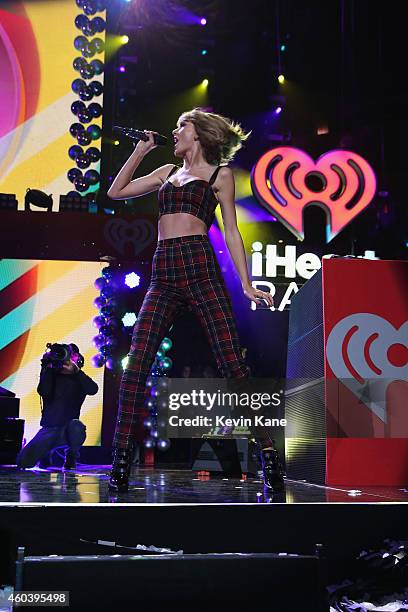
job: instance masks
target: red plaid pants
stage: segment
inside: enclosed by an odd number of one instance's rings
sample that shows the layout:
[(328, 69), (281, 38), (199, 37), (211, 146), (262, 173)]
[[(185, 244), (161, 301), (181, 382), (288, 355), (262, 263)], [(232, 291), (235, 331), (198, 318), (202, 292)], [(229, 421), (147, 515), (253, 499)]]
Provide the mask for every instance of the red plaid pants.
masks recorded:
[(191, 235), (159, 240), (153, 259), (151, 282), (147, 290), (134, 327), (127, 365), (122, 376), (119, 394), (119, 407), (114, 442), (114, 446), (126, 449), (141, 430), (143, 420), (148, 414), (145, 403), (150, 391), (145, 385), (157, 351), (171, 324), (180, 308), (188, 304), (204, 329), (219, 369), (225, 378), (241, 378), (250, 376), (250, 371), (241, 354), (240, 343), (233, 315), (231, 301), (214, 251), (207, 235)]

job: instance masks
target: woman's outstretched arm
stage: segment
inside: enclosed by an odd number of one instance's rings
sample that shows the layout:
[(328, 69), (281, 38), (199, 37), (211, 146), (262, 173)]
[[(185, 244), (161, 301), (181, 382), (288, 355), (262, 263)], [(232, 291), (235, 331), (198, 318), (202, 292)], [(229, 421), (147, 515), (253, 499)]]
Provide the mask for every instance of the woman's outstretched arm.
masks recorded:
[(117, 175), (107, 193), (111, 199), (118, 200), (142, 196), (158, 189), (164, 181), (173, 165), (167, 164), (158, 168), (147, 175), (132, 180), (135, 171), (146, 154), (151, 150), (156, 147), (153, 137), (154, 132), (146, 132), (149, 137), (149, 141), (139, 141), (134, 150), (126, 162)]

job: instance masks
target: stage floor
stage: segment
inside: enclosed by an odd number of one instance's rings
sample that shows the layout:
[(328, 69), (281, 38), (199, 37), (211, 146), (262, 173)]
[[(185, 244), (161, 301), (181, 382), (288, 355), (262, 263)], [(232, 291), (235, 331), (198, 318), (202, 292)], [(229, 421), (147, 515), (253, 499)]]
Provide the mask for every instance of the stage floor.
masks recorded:
[(264, 487), (261, 479), (254, 478), (243, 480), (236, 478), (228, 478), (200, 475), (190, 470), (179, 470), (135, 467), (132, 471), (128, 493), (115, 496), (108, 491), (108, 483), (110, 466), (103, 465), (82, 466), (75, 471), (64, 472), (59, 468), (19, 470), (14, 466), (0, 466), (0, 504), (87, 504), (110, 503), (149, 504), (250, 504), (277, 503), (281, 504), (310, 503), (354, 503), (358, 502), (373, 503), (408, 503), (408, 488), (396, 487), (328, 487), (305, 482), (285, 479), (285, 490), (281, 493), (276, 493)]

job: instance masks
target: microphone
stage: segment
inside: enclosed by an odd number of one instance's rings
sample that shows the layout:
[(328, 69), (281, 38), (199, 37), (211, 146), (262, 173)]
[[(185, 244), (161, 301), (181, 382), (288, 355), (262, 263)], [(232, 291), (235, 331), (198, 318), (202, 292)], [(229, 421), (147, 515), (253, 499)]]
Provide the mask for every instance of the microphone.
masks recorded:
[[(120, 132), (128, 137), (133, 140), (140, 140), (147, 141), (149, 140), (148, 136), (144, 132), (144, 131), (126, 127), (114, 126), (114, 131)], [(167, 144), (167, 137), (159, 134), (154, 134), (154, 143), (157, 145), (161, 145), (163, 146)]]

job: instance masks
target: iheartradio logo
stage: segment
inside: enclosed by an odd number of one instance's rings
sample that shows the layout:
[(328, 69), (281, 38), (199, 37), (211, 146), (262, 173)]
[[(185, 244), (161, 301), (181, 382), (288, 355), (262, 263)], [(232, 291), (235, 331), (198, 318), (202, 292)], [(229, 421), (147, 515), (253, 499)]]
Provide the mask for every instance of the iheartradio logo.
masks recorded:
[[(293, 147), (279, 147), (266, 152), (258, 161), (251, 172), (251, 184), (254, 195), (263, 206), (276, 217), (298, 238), (304, 240), (303, 211), (308, 205), (316, 204), (326, 212), (326, 237), (328, 243), (349, 223), (369, 205), (376, 191), (376, 178), (373, 170), (365, 159), (353, 152), (344, 150), (332, 150), (321, 156), (316, 162), (306, 152)], [(315, 183), (313, 189), (311, 185), (312, 176)]]
[(153, 241), (155, 233), (153, 225), (148, 221), (139, 219), (129, 222), (123, 219), (116, 218), (110, 220), (105, 224), (104, 231), (104, 236), (106, 240), (111, 246), (115, 248), (118, 253), (125, 255), (128, 251), (132, 251), (133, 255), (137, 255), (141, 252)]
[(387, 423), (387, 415), (386, 396), (388, 385), (397, 380), (408, 381), (408, 320), (398, 330), (385, 319), (377, 315), (366, 313), (357, 313), (346, 317), (339, 321), (331, 331), (326, 343), (326, 356), (331, 369), (336, 377), (351, 391), (374, 413), (380, 418), (383, 423)]

